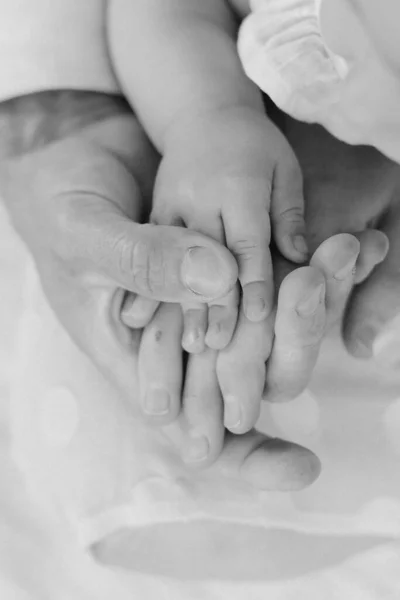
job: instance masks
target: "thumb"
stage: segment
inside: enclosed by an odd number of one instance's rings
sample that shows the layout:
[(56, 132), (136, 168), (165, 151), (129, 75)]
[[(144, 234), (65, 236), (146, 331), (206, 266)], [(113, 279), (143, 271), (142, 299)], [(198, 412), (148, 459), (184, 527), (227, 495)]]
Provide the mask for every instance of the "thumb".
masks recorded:
[(385, 218), (380, 229), (387, 235), (389, 242), (389, 250), (386, 260), (376, 267), (371, 276), (354, 290), (349, 302), (344, 322), (343, 336), (347, 347), (352, 354), (360, 358), (370, 358), (374, 357), (387, 364), (388, 358), (392, 364), (396, 359), (393, 350), (397, 347), (397, 360), (400, 361), (400, 332), (396, 331), (395, 324), (400, 316), (400, 281), (399, 272), (400, 250), (400, 207), (389, 212)]
[(106, 214), (99, 224), (99, 214), (92, 230), (96, 237), (101, 236), (103, 242), (92, 241), (97, 253), (93, 256), (97, 268), (117, 283), (120, 287), (145, 297), (164, 302), (212, 301), (225, 295), (232, 289), (237, 280), (238, 274), (237, 264), (233, 256), (224, 246), (202, 234), (181, 227), (146, 224), (142, 225), (134, 222), (121, 215), (116, 214), (111, 218)]
[[(61, 249), (62, 256), (68, 260), (74, 259), (93, 271), (110, 279), (119, 287), (154, 300), (170, 302), (211, 301), (227, 294), (235, 285), (238, 275), (238, 268), (234, 257), (224, 246), (202, 234), (178, 227), (136, 223), (149, 208), (142, 179), (151, 179), (150, 175), (143, 172), (141, 178), (124, 155), (124, 161), (114, 152), (97, 144), (82, 144), (62, 149), (66, 155), (67, 170), (62, 179), (69, 183), (61, 188), (56, 183), (51, 205), (57, 207), (57, 224), (63, 227), (55, 242)], [(70, 169), (71, 155), (75, 155), (78, 168)]]

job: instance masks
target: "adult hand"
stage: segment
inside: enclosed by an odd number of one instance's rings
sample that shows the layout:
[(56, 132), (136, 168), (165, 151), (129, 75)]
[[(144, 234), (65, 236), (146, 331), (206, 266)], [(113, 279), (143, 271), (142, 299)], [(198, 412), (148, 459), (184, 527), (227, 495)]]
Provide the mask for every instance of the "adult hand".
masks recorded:
[[(265, 399), (270, 401), (287, 400), (300, 394), (308, 383), (316, 363), (321, 344), (329, 327), (336, 321), (343, 310), (357, 274), (355, 267), (357, 259), (364, 275), (370, 272), (387, 248), (382, 243), (382, 235), (372, 232), (365, 236), (360, 236), (360, 242), (350, 234), (338, 234), (323, 242), (314, 253), (309, 266), (300, 268), (288, 263), (278, 256), (274, 260), (275, 283), (279, 291), (276, 313), (265, 323), (266, 335), (252, 324), (246, 324), (225, 354), (208, 351), (199, 355), (189, 355), (182, 394), (182, 410), (180, 416), (180, 431), (178, 436), (173, 425), (170, 430), (173, 441), (178, 443), (185, 462), (195, 467), (210, 466), (214, 461), (216, 470), (225, 462), (226, 439), (240, 445), (243, 436), (233, 438), (223, 430), (223, 417), (224, 407), (220, 388), (221, 370), (230, 382), (232, 393), (240, 397), (243, 373), (249, 369), (248, 361), (258, 366), (258, 372), (251, 372), (250, 380), (260, 377), (265, 389)], [(181, 384), (182, 368), (180, 341), (181, 317), (173, 313), (173, 309), (163, 306), (143, 333), (140, 354), (144, 359), (146, 379), (168, 389)], [(267, 489), (271, 481), (261, 460), (254, 458), (258, 466), (251, 469), (254, 484)], [(253, 431), (246, 440), (268, 439)], [(275, 472), (282, 468), (282, 457), (278, 456)], [(296, 479), (295, 468), (289, 480), (292, 486)], [(250, 477), (246, 467), (241, 471), (243, 478)], [(271, 354), (268, 341), (272, 336), (274, 340)], [(265, 366), (265, 355), (269, 356)]]
[(285, 132), (295, 151), (303, 169), (307, 210), (307, 219), (310, 235), (309, 241), (312, 248), (334, 233), (344, 232), (368, 235), (368, 228), (373, 227), (380, 231), (382, 249), (389, 239), (390, 247), (386, 259), (377, 266), (370, 277), (366, 278), (361, 275), (363, 282), (355, 287), (351, 295), (344, 318), (343, 333), (345, 344), (352, 354), (360, 358), (376, 358), (386, 365), (398, 365), (400, 356), (398, 335), (393, 327), (393, 322), (400, 313), (400, 279), (399, 275), (400, 253), (400, 167), (372, 148), (349, 146), (338, 141), (320, 127), (307, 125), (286, 118)]
[[(0, 172), (1, 192), (16, 228), (28, 247), (37, 265), (46, 294), (58, 317), (75, 340), (96, 363), (107, 369), (97, 343), (107, 325), (94, 327), (95, 319), (93, 315), (102, 305), (110, 320), (120, 311), (125, 289), (155, 300), (175, 302), (212, 300), (224, 295), (234, 286), (238, 274), (236, 262), (226, 248), (202, 234), (178, 227), (158, 227), (139, 223), (149, 210), (158, 157), (140, 126), (125, 103), (116, 97), (82, 92), (49, 92), (7, 102), (0, 106), (2, 163)], [(115, 320), (114, 325), (127, 343), (122, 326)]]
[[(236, 395), (240, 394), (244, 373), (258, 387), (257, 379), (266, 380), (265, 399), (272, 401), (292, 399), (301, 393), (308, 383), (315, 366), (321, 344), (329, 328), (341, 319), (349, 296), (351, 293), (344, 329), (346, 342), (353, 352), (360, 354), (359, 336), (368, 316), (375, 323), (382, 323), (400, 312), (398, 280), (395, 269), (399, 248), (400, 217), (379, 221), (383, 213), (398, 214), (399, 204), (397, 192), (399, 177), (398, 167), (371, 148), (350, 147), (337, 141), (320, 128), (296, 123), (288, 119), (286, 123), (286, 132), (294, 146), (303, 168), (305, 180), (306, 213), (310, 246), (315, 253), (310, 264), (324, 274), (325, 290), (318, 289), (320, 282), (315, 272), (296, 268), (276, 254), (274, 258), (275, 284), (280, 290), (275, 326), (270, 322), (264, 325), (270, 329), (264, 337), (255, 336), (250, 324), (243, 330), (228, 350), (220, 353), (213, 368)], [(196, 447), (199, 454), (204, 436), (209, 442), (209, 453), (205, 460), (195, 462), (200, 465), (210, 464), (222, 446), (223, 430), (219, 424), (222, 412), (218, 387), (205, 384), (207, 377), (203, 368), (196, 384), (189, 380), (185, 387), (183, 402), (188, 434), (195, 433), (193, 442), (188, 435), (183, 444), (187, 456), (196, 456)], [(266, 372), (264, 367), (265, 341), (270, 339), (274, 327), (275, 337)], [(310, 311), (302, 316), (297, 309), (302, 297), (310, 299)], [(257, 368), (248, 373), (249, 356)], [(353, 232), (356, 237), (347, 234), (329, 237), (342, 232)], [(388, 249), (388, 236), (391, 242), (391, 251), (385, 260)], [(382, 231), (371, 228), (379, 225), (385, 224)], [(196, 368), (190, 368), (189, 372), (196, 374)], [(318, 296), (324, 292), (323, 302)], [(189, 361), (201, 361), (194, 358)]]
[[(159, 299), (180, 301), (192, 293), (180, 276), (185, 251), (193, 247), (201, 247), (214, 254), (213, 263), (220, 261), (222, 271), (217, 282), (224, 294), (236, 279), (235, 263), (227, 250), (208, 238), (185, 229), (142, 226), (134, 223), (148, 212), (153, 181), (158, 159), (137, 121), (116, 99), (81, 93), (64, 93), (24, 99), (10, 107), (3, 106), (2, 162), (0, 176), (2, 194), (16, 227), (35, 260), (46, 295), (57, 316), (74, 340), (116, 385), (133, 408), (139, 394), (139, 349), (142, 332), (132, 330), (121, 321), (120, 311), (125, 291), (152, 293), (153, 276), (157, 275), (154, 296)], [(319, 461), (311, 452), (295, 444), (270, 438), (252, 432), (245, 436), (227, 436), (220, 458), (215, 463), (224, 473), (264, 489), (299, 489), (314, 480), (319, 471)], [(211, 350), (189, 366), (189, 382), (202, 380), (201, 394), (212, 388), (216, 354)], [(164, 303), (157, 314), (164, 319), (177, 344), (176, 367), (182, 369), (179, 324), (182, 317), (178, 304)], [(206, 285), (208, 293), (215, 283), (213, 269), (207, 277), (208, 260), (205, 267), (190, 277), (189, 285)], [(154, 268), (146, 271), (146, 264), (136, 263), (135, 249), (142, 244), (156, 260)], [(178, 447), (185, 435), (184, 421), (169, 425), (168, 435)], [(174, 355), (162, 354), (169, 337), (160, 334), (161, 329), (153, 328), (154, 340), (161, 357), (173, 359)], [(141, 366), (154, 364), (154, 352), (146, 357), (142, 352)], [(135, 278), (136, 264), (148, 274), (148, 278)], [(212, 371), (209, 378), (206, 368), (202, 379), (203, 359)], [(162, 373), (167, 379), (171, 374), (164, 369)], [(163, 265), (165, 278), (159, 278)]]
[[(180, 412), (182, 396), (184, 432), (181, 442), (183, 456), (190, 462), (204, 467), (215, 461), (224, 446), (223, 411), (220, 388), (221, 380), (225, 386), (225, 394), (231, 397), (243, 397), (242, 388), (250, 383), (254, 389), (263, 388), (265, 382), (265, 399), (273, 401), (290, 399), (301, 393), (308, 383), (316, 363), (320, 347), (327, 331), (342, 315), (346, 302), (354, 284), (366, 278), (385, 257), (388, 247), (386, 235), (368, 228), (366, 221), (362, 227), (354, 227), (358, 238), (344, 234), (328, 240), (330, 235), (347, 228), (334, 229), (339, 216), (348, 225), (347, 214), (353, 208), (346, 202), (346, 212), (331, 201), (330, 194), (313, 196), (311, 191), (310, 196), (313, 201), (307, 209), (312, 247), (316, 251), (311, 261), (312, 269), (297, 269), (287, 276), (295, 267), (276, 254), (274, 258), (275, 284), (280, 290), (275, 324), (275, 314), (265, 324), (265, 330), (257, 330), (253, 324), (244, 320), (230, 347), (212, 358), (210, 354), (190, 357), (183, 390), (182, 385), (183, 373), (180, 342), (182, 323), (179, 318), (174, 324), (165, 308), (158, 313), (143, 335), (141, 349), (143, 360), (139, 361), (140, 379), (173, 398), (175, 415)], [(386, 177), (387, 162), (374, 152), (379, 161), (373, 172), (377, 181)], [(317, 187), (318, 178), (307, 171), (307, 192)], [(372, 177), (368, 183), (372, 192), (371, 199), (380, 200), (377, 184), (372, 188)], [(330, 209), (334, 212), (335, 205), (340, 211), (334, 220), (324, 214)], [(332, 139), (329, 135), (326, 140), (325, 161), (329, 155)], [(359, 160), (357, 177), (361, 167), (366, 167), (364, 155)], [(315, 147), (309, 164), (314, 165), (313, 158), (322, 150)], [(249, 424), (243, 420), (242, 425), (245, 430), (249, 430)], [(333, 166), (337, 157), (333, 156), (328, 164)], [(349, 192), (353, 193), (354, 187), (348, 187)], [(266, 369), (264, 363), (269, 356)], [(273, 334), (275, 339), (271, 350)], [(306, 304), (303, 311), (298, 309)], [(218, 383), (214, 380), (217, 373)]]

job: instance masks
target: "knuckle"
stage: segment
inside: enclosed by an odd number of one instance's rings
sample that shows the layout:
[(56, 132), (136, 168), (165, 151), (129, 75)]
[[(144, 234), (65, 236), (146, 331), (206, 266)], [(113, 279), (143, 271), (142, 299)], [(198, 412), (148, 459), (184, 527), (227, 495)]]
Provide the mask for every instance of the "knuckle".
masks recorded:
[(157, 297), (164, 290), (165, 284), (165, 268), (162, 247), (152, 241), (140, 240), (132, 245), (129, 239), (123, 238), (119, 243), (120, 271), (132, 277), (132, 284), (135, 291), (145, 296)]
[(304, 220), (302, 208), (298, 206), (294, 206), (286, 209), (278, 215), (278, 219), (285, 223), (292, 224), (298, 224), (303, 223)]
[(235, 241), (233, 245), (232, 251), (235, 257), (242, 262), (247, 262), (252, 260), (256, 256), (260, 254), (261, 250), (261, 245), (259, 237), (252, 236), (245, 239), (240, 239)]

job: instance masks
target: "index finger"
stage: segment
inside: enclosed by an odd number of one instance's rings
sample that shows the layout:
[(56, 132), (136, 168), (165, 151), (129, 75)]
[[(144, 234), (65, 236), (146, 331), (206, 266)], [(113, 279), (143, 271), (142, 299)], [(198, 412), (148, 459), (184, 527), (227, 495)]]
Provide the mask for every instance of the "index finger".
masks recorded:
[(272, 312), (274, 299), (273, 270), (270, 250), (271, 228), (269, 215), (271, 184), (263, 179), (239, 178), (231, 183), (232, 191), (229, 202), (224, 203), (222, 215), (227, 245), (238, 261), (239, 277), (243, 292), (243, 307), (246, 317), (253, 322), (257, 322), (266, 318)]
[(286, 400), (294, 398), (301, 393), (306, 386), (316, 363), (325, 328), (325, 280), (323, 275), (318, 269), (310, 267), (303, 267), (295, 270), (286, 277), (281, 286), (279, 292), (275, 330), (275, 338), (272, 353), (267, 365), (266, 388), (264, 399), (271, 401)]

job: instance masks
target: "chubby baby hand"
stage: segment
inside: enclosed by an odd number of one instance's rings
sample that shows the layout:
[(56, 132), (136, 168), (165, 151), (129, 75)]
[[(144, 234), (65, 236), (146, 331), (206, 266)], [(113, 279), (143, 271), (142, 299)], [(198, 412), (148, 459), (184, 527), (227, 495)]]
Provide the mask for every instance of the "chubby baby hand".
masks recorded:
[(304, 262), (307, 257), (307, 248), (304, 236), (302, 181), (298, 163), (288, 143), (272, 123), (258, 111), (246, 108), (230, 109), (211, 112), (188, 122), (179, 123), (170, 130), (156, 184), (152, 221), (159, 224), (179, 224), (207, 235), (226, 245), (238, 261), (240, 289), (232, 290), (228, 296), (209, 304), (192, 304), (183, 306), (184, 320), (183, 347), (187, 352), (201, 352), (205, 344), (213, 349), (220, 350), (228, 345), (235, 329), (240, 301), (246, 318), (255, 323), (265, 320), (272, 311), (274, 303), (273, 277), (270, 245), (272, 240), (284, 256), (293, 262)]
[[(256, 359), (247, 361), (248, 375), (262, 368), (262, 377), (244, 377), (242, 394), (244, 411), (240, 433), (251, 429), (258, 417), (264, 382), (264, 365), (272, 348), (274, 295), (273, 272), (270, 245), (273, 241), (281, 254), (292, 262), (302, 263), (307, 259), (307, 248), (304, 235), (302, 180), (299, 166), (291, 148), (277, 128), (261, 112), (242, 108), (216, 111), (176, 125), (170, 131), (166, 141), (164, 157), (157, 177), (151, 222), (162, 225), (180, 225), (207, 235), (226, 245), (237, 259), (239, 271), (239, 284), (226, 296), (207, 304), (204, 297), (199, 297), (199, 301), (183, 305), (182, 347), (189, 353), (201, 353), (207, 346), (214, 350), (224, 350), (251, 331), (254, 341), (260, 339), (261, 347)], [(231, 393), (223, 394), (229, 387), (222, 376), (221, 387), (225, 402), (225, 426), (238, 433), (236, 419), (232, 414)], [(136, 298), (136, 311), (144, 316), (142, 320), (138, 317), (137, 326), (142, 326), (153, 314), (157, 304)]]

